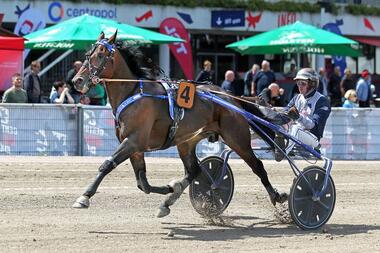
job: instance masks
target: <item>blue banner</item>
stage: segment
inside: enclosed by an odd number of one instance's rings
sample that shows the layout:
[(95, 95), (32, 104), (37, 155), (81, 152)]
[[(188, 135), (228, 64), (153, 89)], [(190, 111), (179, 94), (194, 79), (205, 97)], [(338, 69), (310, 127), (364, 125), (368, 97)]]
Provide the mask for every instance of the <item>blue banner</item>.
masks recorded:
[(243, 10), (239, 10), (229, 11), (225, 10), (221, 11), (217, 10), (219, 11), (211, 11), (211, 27), (244, 27), (245, 25), (245, 11)]

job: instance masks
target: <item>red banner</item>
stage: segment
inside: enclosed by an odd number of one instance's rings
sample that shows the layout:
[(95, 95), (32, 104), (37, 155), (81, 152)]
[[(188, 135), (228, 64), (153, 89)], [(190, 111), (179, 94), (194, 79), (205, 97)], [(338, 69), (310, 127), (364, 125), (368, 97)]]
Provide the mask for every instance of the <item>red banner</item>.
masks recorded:
[(23, 47), (24, 39), (15, 37), (0, 37), (0, 90), (4, 91), (5, 90), (12, 86), (11, 82), (11, 78), (14, 73), (18, 73), (22, 74), (23, 60)]
[(178, 42), (169, 44), (169, 48), (179, 63), (187, 79), (193, 80), (194, 74), (193, 61), (189, 35), (186, 29), (179, 19), (173, 18), (167, 18), (160, 24), (160, 32), (165, 34), (185, 40), (185, 42)]

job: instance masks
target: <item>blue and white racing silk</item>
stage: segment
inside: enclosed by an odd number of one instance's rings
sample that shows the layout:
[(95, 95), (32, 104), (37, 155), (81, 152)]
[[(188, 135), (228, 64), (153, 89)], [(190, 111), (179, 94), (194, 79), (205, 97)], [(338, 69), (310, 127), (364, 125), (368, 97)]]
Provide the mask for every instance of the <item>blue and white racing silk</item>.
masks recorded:
[(300, 113), (300, 117), (297, 121), (304, 129), (308, 130), (318, 138), (318, 141), (323, 135), (324, 129), (331, 110), (330, 104), (327, 98), (317, 91), (315, 90), (309, 94), (305, 96), (301, 94), (296, 95), (289, 103), (287, 106), (286, 111), (288, 111), (291, 107), (295, 106)]

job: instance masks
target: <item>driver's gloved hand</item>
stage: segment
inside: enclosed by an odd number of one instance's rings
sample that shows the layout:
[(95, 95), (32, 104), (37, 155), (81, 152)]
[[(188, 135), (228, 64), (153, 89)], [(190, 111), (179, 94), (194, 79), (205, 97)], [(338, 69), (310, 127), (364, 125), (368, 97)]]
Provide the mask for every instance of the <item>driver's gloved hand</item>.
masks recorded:
[(294, 107), (291, 107), (287, 113), (287, 116), (293, 120), (298, 120), (300, 116), (300, 115), (296, 107), (292, 106)]

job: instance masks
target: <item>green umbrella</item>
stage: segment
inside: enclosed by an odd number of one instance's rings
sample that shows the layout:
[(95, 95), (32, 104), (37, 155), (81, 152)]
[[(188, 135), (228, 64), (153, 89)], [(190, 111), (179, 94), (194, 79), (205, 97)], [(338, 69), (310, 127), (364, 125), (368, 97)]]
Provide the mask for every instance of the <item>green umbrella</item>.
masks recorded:
[(280, 27), (274, 30), (265, 32), (228, 45), (225, 47), (233, 49), (244, 55), (247, 54), (277, 54), (300, 53), (308, 53), (329, 55), (352, 56), (357, 56), (361, 55), (358, 42), (316, 27), (298, 21), (293, 24)]
[(183, 42), (182, 39), (155, 32), (145, 29), (132, 26), (125, 24), (118, 23), (112, 20), (104, 19), (86, 14), (84, 15), (70, 19), (47, 28), (32, 33), (25, 36), (25, 48), (36, 49), (45, 49), (49, 48), (54, 49), (87, 49), (98, 37), (102, 30), (107, 37), (111, 36), (118, 28), (117, 38), (132, 44), (159, 44), (177, 42)]

